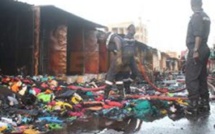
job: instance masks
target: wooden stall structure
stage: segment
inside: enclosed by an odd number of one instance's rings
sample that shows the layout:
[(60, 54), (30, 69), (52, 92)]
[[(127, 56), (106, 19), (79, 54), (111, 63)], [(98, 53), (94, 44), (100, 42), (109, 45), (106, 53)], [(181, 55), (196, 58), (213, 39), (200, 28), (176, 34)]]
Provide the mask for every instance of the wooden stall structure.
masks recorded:
[(0, 65), (1, 73), (11, 75), (19, 74), (22, 69), (22, 73), (26, 73), (33, 74), (33, 52), (34, 48), (33, 43), (34, 38), (33, 29), (34, 22), (33, 21), (33, 17), (32, 6), (27, 4), (11, 0), (1, 0), (0, 3), (0, 13), (1, 11), (0, 18)]
[(55, 75), (67, 74), (68, 75), (78, 75), (76, 74), (82, 75), (88, 73), (97, 74), (95, 73), (100, 73), (100, 67), (99, 56), (99, 52), (100, 48), (97, 42), (96, 32), (96, 28), (106, 28), (103, 26), (89, 21), (70, 13), (53, 6), (40, 6), (40, 12), (40, 20), (41, 20), (40, 27), (40, 57), (39, 72), (43, 74), (45, 73)]
[(15, 75), (20, 73), (19, 69), (27, 75), (42, 75), (46, 74), (51, 75), (82, 75), (87, 73), (91, 74), (95, 74), (107, 71), (107, 66), (106, 62), (104, 64), (100, 61), (106, 61), (107, 59), (107, 52), (104, 45), (100, 45), (97, 43), (96, 32), (96, 28), (104, 28), (106, 27), (93, 22), (92, 22), (53, 6), (34, 6), (21, 2), (10, 0), (2, 0), (0, 3), (0, 10), (2, 14), (0, 14), (0, 69), (3, 74)]

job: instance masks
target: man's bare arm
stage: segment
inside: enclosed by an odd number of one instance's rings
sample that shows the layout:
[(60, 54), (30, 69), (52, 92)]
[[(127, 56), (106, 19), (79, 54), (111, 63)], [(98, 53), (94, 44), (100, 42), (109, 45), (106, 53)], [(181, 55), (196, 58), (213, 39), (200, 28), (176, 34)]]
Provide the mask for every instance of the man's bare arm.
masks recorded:
[(200, 47), (202, 40), (202, 38), (198, 36), (197, 37), (196, 35), (195, 40), (194, 52), (198, 51)]

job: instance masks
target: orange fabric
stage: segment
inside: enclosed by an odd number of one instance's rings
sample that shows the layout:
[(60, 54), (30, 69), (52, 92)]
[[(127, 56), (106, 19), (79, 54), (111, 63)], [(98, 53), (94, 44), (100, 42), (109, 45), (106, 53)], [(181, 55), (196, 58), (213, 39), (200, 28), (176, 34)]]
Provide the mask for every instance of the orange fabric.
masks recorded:
[(52, 90), (48, 89), (44, 92), (47, 94), (51, 94), (52, 92)]
[(111, 101), (110, 100), (107, 104), (111, 106), (114, 106), (122, 108), (123, 106), (123, 104), (119, 102)]
[(26, 129), (24, 132), (24, 134), (39, 134), (41, 133), (37, 130), (31, 129)]
[(104, 109), (109, 109), (114, 107), (116, 106), (104, 105), (103, 106)]
[(14, 92), (18, 92), (19, 90), (19, 85), (18, 87), (17, 83), (16, 83), (12, 85), (11, 90)]
[(123, 104), (119, 102), (111, 101), (107, 101), (105, 105), (103, 105), (103, 108), (105, 109), (114, 108), (112, 107), (117, 107), (122, 108), (123, 106)]
[(84, 79), (83, 76), (78, 76), (77, 80), (75, 81), (78, 83), (84, 83)]
[(95, 106), (87, 108), (86, 109), (94, 111), (97, 111), (102, 110), (103, 107), (99, 106)]

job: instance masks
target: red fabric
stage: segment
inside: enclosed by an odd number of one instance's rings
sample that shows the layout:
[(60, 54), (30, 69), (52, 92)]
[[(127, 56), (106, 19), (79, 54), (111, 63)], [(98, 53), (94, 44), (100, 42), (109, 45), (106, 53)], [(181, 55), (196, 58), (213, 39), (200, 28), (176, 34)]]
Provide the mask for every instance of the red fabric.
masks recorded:
[(49, 87), (48, 84), (44, 83), (42, 83), (41, 86), (43, 88), (48, 88)]
[(78, 116), (79, 117), (84, 115), (83, 112), (69, 112), (69, 115), (72, 116)]
[(101, 95), (97, 97), (96, 96), (95, 101), (103, 101), (104, 99), (105, 98)]
[(57, 105), (56, 104), (56, 102), (54, 101), (50, 102), (49, 101), (48, 105), (53, 106)]
[(28, 84), (32, 84), (32, 81), (28, 80), (29, 79), (26, 79), (22, 80), (22, 82)]
[(103, 106), (104, 109), (109, 109), (114, 107), (116, 106), (104, 105)]
[(103, 105), (103, 108), (107, 109), (111, 108), (116, 107), (122, 108), (123, 106), (123, 104), (119, 102), (113, 101), (106, 101), (105, 105)]
[(73, 108), (76, 112), (80, 111), (79, 112), (81, 111), (84, 112), (84, 107), (83, 109), (82, 105), (78, 104), (74, 105), (73, 104)]
[(72, 85), (68, 86), (67, 88), (74, 90), (80, 90), (80, 89), (84, 91), (98, 91), (103, 89), (107, 86), (101, 86), (97, 88), (86, 88)]

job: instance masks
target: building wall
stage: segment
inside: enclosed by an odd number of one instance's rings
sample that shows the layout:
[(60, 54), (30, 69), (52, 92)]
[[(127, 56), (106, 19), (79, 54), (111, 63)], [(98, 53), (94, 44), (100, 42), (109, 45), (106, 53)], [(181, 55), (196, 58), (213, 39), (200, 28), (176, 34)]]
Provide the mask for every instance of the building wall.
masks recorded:
[(179, 71), (179, 61), (177, 59), (175, 62), (175, 70), (173, 71)]
[(179, 58), (179, 56), (177, 52), (171, 51), (166, 51), (165, 53), (171, 57), (172, 58)]
[[(170, 67), (171, 71), (178, 71), (179, 69), (180, 64), (179, 63), (179, 57), (180, 59), (183, 55), (184, 57), (184, 55), (186, 52), (187, 51), (183, 51), (180, 55), (176, 52), (172, 51), (166, 51), (168, 52), (164, 52), (170, 57), (169, 59), (171, 60), (171, 64)], [(173, 65), (172, 64), (174, 64), (174, 68)]]
[(161, 71), (162, 71), (166, 70), (167, 66), (166, 68), (166, 59), (167, 59), (166, 55), (161, 55), (160, 65), (161, 67)]
[(155, 53), (153, 53), (153, 70), (157, 70), (160, 71), (160, 61), (157, 54)]

